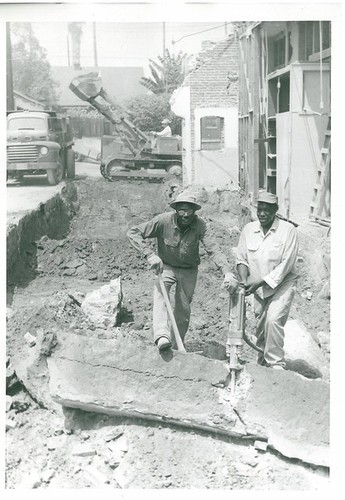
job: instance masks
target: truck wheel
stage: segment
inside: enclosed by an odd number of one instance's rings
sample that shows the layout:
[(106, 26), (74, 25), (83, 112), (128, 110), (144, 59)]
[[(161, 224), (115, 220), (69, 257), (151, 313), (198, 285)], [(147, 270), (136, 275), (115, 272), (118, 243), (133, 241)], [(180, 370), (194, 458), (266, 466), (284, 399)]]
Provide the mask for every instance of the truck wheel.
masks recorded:
[(48, 182), (51, 185), (57, 185), (63, 178), (64, 173), (64, 169), (61, 163), (57, 163), (57, 169), (47, 170), (47, 174)]
[(82, 154), (78, 152), (74, 152), (74, 155), (75, 161), (80, 162), (84, 161), (85, 160), (85, 156)]
[(76, 178), (75, 177), (75, 158), (74, 151), (71, 149), (67, 149), (66, 154), (66, 170), (67, 178), (72, 179)]
[(182, 174), (182, 167), (180, 165), (174, 164), (176, 165), (171, 165), (167, 167), (167, 171), (170, 175), (181, 176)]

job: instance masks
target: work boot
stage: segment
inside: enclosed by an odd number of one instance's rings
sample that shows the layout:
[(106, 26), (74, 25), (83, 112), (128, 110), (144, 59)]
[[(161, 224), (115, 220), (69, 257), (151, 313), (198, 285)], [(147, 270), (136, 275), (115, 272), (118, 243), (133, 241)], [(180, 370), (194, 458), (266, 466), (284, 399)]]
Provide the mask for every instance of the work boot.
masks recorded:
[(172, 345), (170, 340), (166, 337), (162, 336), (163, 337), (158, 338), (156, 342), (156, 344), (158, 348), (160, 351), (170, 348), (171, 346)]

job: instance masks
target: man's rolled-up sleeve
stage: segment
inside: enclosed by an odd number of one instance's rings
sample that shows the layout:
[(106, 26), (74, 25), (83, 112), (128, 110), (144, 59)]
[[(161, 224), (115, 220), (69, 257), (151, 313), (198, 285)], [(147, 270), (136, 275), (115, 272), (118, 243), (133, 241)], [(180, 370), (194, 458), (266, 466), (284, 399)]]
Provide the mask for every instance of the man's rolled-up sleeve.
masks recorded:
[(143, 254), (147, 257), (154, 253), (152, 249), (145, 240), (149, 238), (157, 237), (159, 228), (159, 221), (158, 217), (157, 217), (147, 222), (140, 224), (131, 228), (127, 233), (127, 237), (134, 248)]
[(237, 252), (236, 265), (237, 266), (240, 264), (242, 264), (249, 268), (248, 258), (247, 253), (247, 248), (245, 232), (243, 230), (240, 236), (237, 248)]
[(214, 239), (214, 238), (210, 233), (210, 229), (206, 225), (203, 229), (200, 237), (200, 241), (202, 242), (205, 249), (207, 253), (212, 259), (216, 266), (221, 269), (224, 275), (227, 273), (231, 272), (230, 265), (226, 257), (222, 251), (221, 251), (219, 246)]
[(293, 270), (295, 262), (297, 257), (298, 251), (298, 243), (297, 230), (291, 225), (284, 247), (283, 251), (282, 260), (270, 273), (263, 278), (266, 283), (273, 289), (280, 285), (288, 273)]

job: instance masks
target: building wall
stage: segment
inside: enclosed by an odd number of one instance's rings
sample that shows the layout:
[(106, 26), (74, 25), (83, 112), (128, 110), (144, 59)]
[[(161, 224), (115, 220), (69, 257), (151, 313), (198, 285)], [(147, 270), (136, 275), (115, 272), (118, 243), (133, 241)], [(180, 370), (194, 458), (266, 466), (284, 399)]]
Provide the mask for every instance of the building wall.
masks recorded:
[(194, 111), (194, 120), (195, 124), (200, 123), (201, 118), (207, 116), (219, 116), (224, 118), (224, 148), (220, 150), (210, 151), (201, 149), (201, 140), (200, 127), (195, 125), (193, 163), (194, 161), (194, 183), (211, 187), (223, 188), (238, 187), (238, 112), (237, 107), (226, 108), (216, 107), (211, 108), (196, 108)]
[[(204, 46), (204, 50), (199, 56), (198, 66), (190, 74), (184, 83), (190, 87), (190, 102), (191, 162), (189, 176), (191, 183), (196, 183), (210, 187), (226, 187), (230, 184), (238, 185), (238, 125), (237, 121), (238, 105), (238, 43), (236, 35), (232, 35), (223, 41), (218, 43), (210, 42)], [(224, 118), (224, 149), (215, 151), (202, 151), (200, 144), (200, 118), (205, 116), (219, 116)]]
[(175, 90), (169, 101), (173, 113), (182, 118), (182, 136), (183, 152), (182, 156), (183, 170), (183, 185), (186, 186), (192, 183), (191, 173), (192, 171), (192, 150), (191, 141), (192, 137), (191, 130), (190, 95), (190, 87), (185, 85)]
[[(325, 137), (325, 132), (330, 114), (330, 49), (325, 50), (321, 56), (324, 60), (320, 65), (320, 55), (314, 52), (309, 56), (300, 58), (304, 52), (299, 22), (265, 22), (247, 24), (239, 36), (240, 50), (240, 63), (239, 74), (240, 82), (239, 125), (240, 129), (239, 144), (241, 186), (245, 189), (247, 195), (254, 200), (258, 189), (263, 187), (271, 190), (275, 182), (281, 215), (300, 219), (308, 217), (321, 158), (321, 151)], [(285, 34), (289, 40), (285, 50), (285, 64), (274, 67), (273, 60), (274, 54), (272, 40), (277, 40)], [(284, 78), (289, 78), (289, 86), (280, 109), (277, 102), (283, 94), (283, 83), (278, 87), (277, 82), (282, 82)], [(269, 177), (272, 160), (272, 156), (276, 158), (276, 177)], [(268, 125), (276, 120), (276, 130), (271, 133)], [(276, 155), (272, 154), (271, 146), (276, 141)]]

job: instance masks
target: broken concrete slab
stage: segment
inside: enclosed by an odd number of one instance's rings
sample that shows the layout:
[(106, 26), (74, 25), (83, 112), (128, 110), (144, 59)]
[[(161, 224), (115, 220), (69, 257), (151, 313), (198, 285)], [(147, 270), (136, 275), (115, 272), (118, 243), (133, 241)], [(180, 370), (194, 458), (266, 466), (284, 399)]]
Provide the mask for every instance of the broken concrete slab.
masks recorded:
[(251, 381), (235, 411), (230, 399), (223, 396), (230, 391), (216, 386), (224, 382), (228, 374), (227, 363), (203, 357), (192, 353), (182, 353), (175, 351), (161, 355), (154, 346), (144, 344), (135, 338), (122, 337), (115, 340), (96, 339), (83, 336), (59, 334), (59, 347), (48, 360), (51, 396), (55, 401), (66, 407), (118, 416), (165, 422), (193, 429), (198, 429), (233, 437), (249, 437), (268, 442), (269, 447), (277, 450), (288, 457), (296, 458), (315, 465), (328, 466), (329, 386), (324, 381), (307, 379), (296, 373), (288, 371), (276, 371), (249, 363), (241, 376)]
[(96, 450), (91, 444), (85, 443), (80, 443), (82, 444), (77, 444), (73, 447), (72, 451), (72, 455), (85, 457), (90, 456), (97, 455), (97, 451)]
[(88, 293), (82, 303), (81, 307), (87, 317), (93, 322), (96, 327), (102, 328), (106, 328), (109, 326), (116, 326), (121, 309), (122, 294), (121, 279), (120, 277), (110, 281), (110, 283), (101, 287), (101, 288)]
[(22, 384), (33, 399), (46, 408), (51, 408), (57, 411), (61, 411), (61, 406), (56, 404), (50, 397), (48, 385), (49, 379), (46, 357), (50, 355), (51, 351), (56, 344), (56, 338), (55, 333), (49, 332), (45, 332), (41, 329), (37, 330), (36, 345), (30, 348), (25, 342), (18, 343), (18, 347), (13, 353), (11, 357), (11, 365), (14, 368), (17, 380)]
[(250, 363), (246, 366), (246, 370), (252, 378), (252, 385), (247, 397), (238, 410), (240, 416), (246, 425), (261, 423), (267, 432), (269, 446), (277, 450), (287, 457), (295, 458), (314, 465), (329, 467), (329, 395), (329, 384), (320, 380), (311, 380), (289, 371), (276, 371)]
[(329, 374), (328, 362), (321, 350), (311, 335), (301, 322), (296, 320), (288, 320), (284, 328), (285, 334), (284, 347), (286, 364), (288, 369), (299, 373), (309, 378), (327, 378)]
[[(89, 338), (70, 334), (59, 340), (59, 347), (48, 360), (50, 379), (50, 391), (53, 399), (64, 406), (94, 412), (163, 421), (185, 426), (211, 430), (215, 432), (236, 436), (247, 434), (243, 426), (234, 431), (238, 418), (232, 408), (221, 403), (216, 385), (225, 382), (228, 375), (228, 369), (226, 363), (192, 354), (185, 354), (174, 350), (163, 355), (152, 345), (147, 345), (136, 339), (124, 337), (114, 340)], [(213, 422), (217, 416), (217, 425)]]
[(114, 440), (118, 438), (123, 435), (123, 431), (120, 431), (116, 428), (112, 429), (111, 429), (105, 434), (104, 439), (107, 442)]

